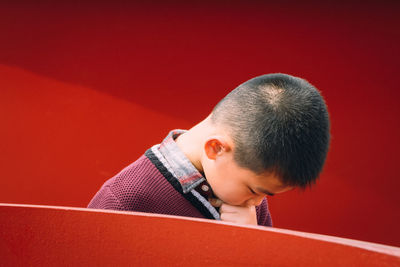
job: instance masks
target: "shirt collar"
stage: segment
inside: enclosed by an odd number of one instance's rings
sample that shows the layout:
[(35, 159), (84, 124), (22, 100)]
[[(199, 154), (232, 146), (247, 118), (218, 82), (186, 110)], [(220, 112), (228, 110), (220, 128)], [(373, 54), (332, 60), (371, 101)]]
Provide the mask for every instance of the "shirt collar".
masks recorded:
[(186, 132), (185, 130), (180, 130), (172, 130), (162, 142), (159, 147), (159, 151), (163, 156), (171, 168), (175, 177), (181, 185), (184, 193), (188, 193), (204, 181), (206, 181), (202, 174), (198, 171), (178, 146), (175, 141), (178, 136)]

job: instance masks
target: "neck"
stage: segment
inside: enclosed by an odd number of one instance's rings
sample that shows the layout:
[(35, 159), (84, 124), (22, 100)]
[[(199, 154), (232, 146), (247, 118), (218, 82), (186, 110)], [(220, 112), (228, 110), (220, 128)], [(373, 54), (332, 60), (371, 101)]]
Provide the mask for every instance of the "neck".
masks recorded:
[(178, 146), (199, 172), (203, 173), (203, 169), (201, 159), (203, 148), (205, 138), (213, 131), (213, 128), (210, 119), (209, 115), (207, 118), (187, 131), (186, 133), (180, 135), (176, 140)]

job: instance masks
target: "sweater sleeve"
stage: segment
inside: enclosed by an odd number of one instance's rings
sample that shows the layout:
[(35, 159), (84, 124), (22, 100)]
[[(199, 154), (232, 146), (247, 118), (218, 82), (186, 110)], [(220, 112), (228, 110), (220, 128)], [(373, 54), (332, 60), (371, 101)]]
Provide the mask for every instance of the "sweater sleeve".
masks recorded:
[(102, 187), (96, 194), (93, 198), (88, 205), (88, 208), (99, 209), (124, 210), (126, 209), (123, 207), (118, 199), (112, 191), (109, 185), (103, 185)]
[(257, 219), (258, 225), (267, 226), (272, 226), (272, 220), (270, 212), (269, 213), (267, 198), (264, 198), (262, 202), (259, 206), (256, 207), (257, 215)]

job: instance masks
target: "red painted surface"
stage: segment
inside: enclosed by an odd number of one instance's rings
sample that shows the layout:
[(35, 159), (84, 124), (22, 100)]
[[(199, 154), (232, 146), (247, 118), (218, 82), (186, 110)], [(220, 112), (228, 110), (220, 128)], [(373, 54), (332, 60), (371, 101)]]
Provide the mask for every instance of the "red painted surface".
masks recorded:
[(213, 105), (230, 90), (247, 79), (263, 73), (284, 72), (305, 77), (321, 89), (328, 103), (332, 121), (332, 147), (326, 167), (317, 186), (305, 192), (291, 192), (270, 199), (274, 222), (277, 227), (334, 235), (400, 246), (400, 232), (396, 223), (400, 220), (400, 181), (397, 168), (400, 145), (400, 110), (397, 76), (400, 60), (399, 3), (389, 2), (356, 4), (349, 0), (345, 4), (320, 2), (301, 4), (293, 0), (277, 4), (240, 2), (191, 4), (174, 2), (154, 4), (139, 4), (126, 1), (102, 1), (98, 3), (26, 3), (1, 3), (0, 15), (0, 202), (75, 206), (84, 207), (102, 183), (138, 157), (150, 146), (159, 142), (171, 128), (188, 128), (207, 115)]
[(211, 265), (222, 266), (392, 266), (400, 265), (400, 248), (391, 247), (346, 240), (329, 240), (329, 237), (316, 237), (311, 234), (293, 232), (289, 233), (278, 229), (271, 231), (263, 227), (246, 228), (207, 220), (195, 220), (170, 216), (147, 215), (143, 213), (123, 214), (116, 212), (107, 212), (60, 208), (42, 207), (0, 206), (0, 255), (2, 266), (128, 266), (136, 265), (143, 266), (207, 266)]

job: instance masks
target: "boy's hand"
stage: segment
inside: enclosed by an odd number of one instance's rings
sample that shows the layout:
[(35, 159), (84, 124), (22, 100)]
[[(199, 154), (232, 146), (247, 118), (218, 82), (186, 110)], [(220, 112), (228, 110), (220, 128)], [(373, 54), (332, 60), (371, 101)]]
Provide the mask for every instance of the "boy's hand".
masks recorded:
[(209, 199), (210, 203), (215, 207), (219, 207), (220, 216), (222, 221), (224, 221), (236, 223), (245, 224), (257, 225), (257, 219), (256, 210), (255, 206), (235, 206), (224, 203), (221, 200), (217, 199)]

